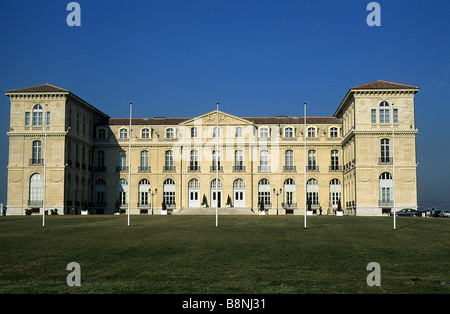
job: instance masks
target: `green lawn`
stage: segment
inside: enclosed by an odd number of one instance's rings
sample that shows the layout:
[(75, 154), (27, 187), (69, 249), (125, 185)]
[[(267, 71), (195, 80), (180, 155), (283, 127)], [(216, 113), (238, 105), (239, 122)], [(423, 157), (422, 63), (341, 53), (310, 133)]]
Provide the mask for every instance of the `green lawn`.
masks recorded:
[[(392, 217), (350, 217), (320, 216), (308, 217), (308, 229), (303, 229), (303, 216), (219, 216), (219, 226), (215, 227), (215, 216), (131, 216), (131, 225), (127, 227), (127, 215), (117, 216), (46, 216), (46, 227), (41, 226), (42, 216), (0, 217), (0, 293), (174, 293), (255, 294), (340, 293), (450, 293), (450, 287), (440, 283), (450, 281), (450, 219), (397, 217), (397, 230), (393, 230)], [(81, 265), (81, 287), (68, 287), (65, 278), (71, 272), (65, 269), (71, 261)], [(378, 262), (381, 268), (381, 287), (369, 287), (365, 281), (370, 272), (366, 268), (369, 262)]]

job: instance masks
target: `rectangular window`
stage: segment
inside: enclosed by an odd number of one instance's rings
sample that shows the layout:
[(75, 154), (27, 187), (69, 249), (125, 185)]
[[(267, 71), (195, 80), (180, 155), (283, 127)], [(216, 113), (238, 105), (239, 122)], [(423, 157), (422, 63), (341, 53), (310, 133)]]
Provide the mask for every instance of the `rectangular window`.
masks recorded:
[(236, 127), (236, 137), (240, 138), (241, 136), (242, 138), (242, 127)]
[(120, 205), (127, 205), (127, 201), (126, 192), (124, 191), (120, 192), (119, 193), (119, 199)]
[(267, 208), (271, 206), (270, 193), (270, 192), (259, 191), (258, 194), (258, 209), (262, 200), (263, 203), (265, 208)]
[(316, 206), (319, 205), (318, 196), (318, 192), (307, 192), (307, 198), (311, 200), (311, 204), (312, 206)]
[(50, 111), (47, 111), (46, 114), (46, 125), (49, 126), (51, 121), (50, 119), (51, 115), (50, 116)]
[(308, 153), (308, 170), (312, 171), (319, 170), (317, 169), (316, 160), (316, 151), (314, 150), (309, 150)]
[(25, 126), (29, 126), (30, 124), (30, 112), (25, 112)]
[(192, 171), (197, 171), (199, 170), (198, 157), (198, 151), (194, 150), (191, 150), (190, 155), (190, 161), (189, 170)]
[(163, 194), (164, 201), (166, 205), (166, 206), (171, 207), (175, 206), (175, 192), (173, 191), (164, 191)]
[(173, 160), (173, 155), (172, 151), (166, 151), (165, 156), (165, 171), (174, 171)]
[(389, 114), (389, 109), (379, 109), (380, 121), (380, 123), (390, 123)]
[(197, 138), (197, 127), (192, 127), (191, 130), (191, 138)]
[(376, 109), (372, 109), (371, 112), (371, 123), (376, 123)]
[(393, 121), (394, 123), (398, 123), (398, 109), (393, 109)]
[(339, 169), (339, 151), (337, 150), (332, 150), (331, 153), (331, 166), (330, 170), (333, 171), (338, 171)]
[(149, 171), (148, 160), (148, 151), (141, 151), (141, 161), (140, 170), (143, 171)]

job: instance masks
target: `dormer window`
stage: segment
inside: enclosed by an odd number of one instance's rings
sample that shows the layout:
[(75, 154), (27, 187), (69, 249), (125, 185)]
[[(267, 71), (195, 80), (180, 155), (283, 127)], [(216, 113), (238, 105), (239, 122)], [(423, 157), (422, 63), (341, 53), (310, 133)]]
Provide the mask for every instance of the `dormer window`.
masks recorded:
[(106, 138), (106, 130), (104, 129), (99, 129), (98, 132), (98, 137), (99, 139), (103, 139)]
[(268, 128), (264, 127), (260, 129), (260, 137), (263, 138), (267, 138), (269, 135)]
[(316, 129), (314, 127), (310, 127), (309, 129), (308, 127), (308, 137), (316, 137)]
[(142, 129), (141, 133), (141, 137), (144, 138), (149, 138), (150, 134), (150, 132), (148, 128), (143, 128), (145, 129)]
[(172, 128), (168, 128), (166, 131), (166, 138), (174, 138), (174, 129)]
[(293, 129), (291, 127), (287, 127), (286, 129), (285, 127), (285, 132), (284, 136), (287, 137), (293, 137)]

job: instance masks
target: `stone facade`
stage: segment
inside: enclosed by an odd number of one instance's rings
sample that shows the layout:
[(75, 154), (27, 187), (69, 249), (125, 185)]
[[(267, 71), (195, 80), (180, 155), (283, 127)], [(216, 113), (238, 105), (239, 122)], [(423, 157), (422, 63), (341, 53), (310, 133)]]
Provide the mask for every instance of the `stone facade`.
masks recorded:
[[(44, 206), (48, 211), (57, 209), (59, 214), (85, 213), (106, 214), (130, 209), (131, 214), (161, 214), (163, 201), (169, 214), (215, 214), (216, 201), (220, 213), (245, 214), (258, 214), (262, 201), (265, 214), (305, 214), (305, 187), (314, 214), (334, 214), (339, 204), (347, 215), (381, 215), (390, 212), (394, 204), (393, 192), (395, 183), (395, 203), (397, 210), (406, 207), (417, 208), (416, 148), (415, 140), (417, 132), (414, 116), (414, 95), (420, 90), (414, 86), (382, 81), (377, 81), (351, 88), (332, 117), (307, 117), (305, 125), (304, 117), (239, 117), (216, 110), (197, 117), (185, 118), (133, 118), (131, 130), (129, 118), (111, 118), (69, 91), (49, 84), (7, 91), (11, 106), (9, 138), (8, 190), (7, 215), (24, 215), (26, 209), (41, 214)], [(216, 189), (216, 175), (220, 181)], [(215, 152), (218, 146), (219, 158)]]

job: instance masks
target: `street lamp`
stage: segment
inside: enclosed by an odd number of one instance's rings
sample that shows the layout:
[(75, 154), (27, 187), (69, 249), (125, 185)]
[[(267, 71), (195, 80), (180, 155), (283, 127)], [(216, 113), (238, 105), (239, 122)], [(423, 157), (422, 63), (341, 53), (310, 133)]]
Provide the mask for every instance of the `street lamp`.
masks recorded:
[(151, 203), (152, 215), (154, 214), (153, 209), (153, 196), (157, 194), (157, 189), (156, 187), (153, 193), (150, 187), (149, 191), (149, 195), (150, 194), (152, 198), (151, 199)]
[(281, 193), (282, 191), (281, 187), (278, 192), (275, 188), (273, 188), (273, 192), (277, 197), (277, 216), (278, 214), (278, 197)]

